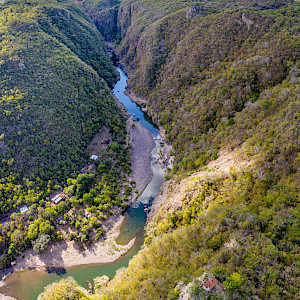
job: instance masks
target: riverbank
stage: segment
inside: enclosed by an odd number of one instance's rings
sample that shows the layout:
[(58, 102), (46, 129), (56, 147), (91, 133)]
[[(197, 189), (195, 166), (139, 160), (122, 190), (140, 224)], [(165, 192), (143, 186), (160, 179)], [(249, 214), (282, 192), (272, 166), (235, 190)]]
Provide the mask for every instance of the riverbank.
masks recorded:
[[(16, 298), (6, 298), (5, 293), (6, 280), (11, 276), (15, 276), (14, 273), (28, 269), (35, 269), (39, 271), (45, 270), (47, 271), (53, 269), (64, 269), (70, 267), (81, 265), (86, 265), (102, 263), (108, 263), (116, 261), (130, 250), (134, 244), (135, 238), (130, 241), (127, 245), (121, 245), (117, 244), (116, 240), (120, 233), (120, 227), (124, 219), (124, 216), (119, 216), (117, 220), (111, 220), (112, 226), (104, 239), (83, 250), (79, 248), (74, 242), (66, 241), (55, 243), (53, 243), (45, 253), (38, 255), (35, 254), (32, 249), (29, 249), (24, 252), (24, 258), (18, 257), (11, 273), (3, 279), (5, 280), (0, 282), (1, 292), (5, 294), (0, 294), (0, 300), (11, 300)], [(112, 216), (112, 218), (117, 218), (117, 216)]]
[[(117, 260), (131, 249), (134, 244), (135, 239), (130, 240), (127, 245), (120, 245), (115, 242), (120, 233), (120, 227), (124, 219), (119, 210), (114, 212), (116, 213), (103, 223), (103, 227), (106, 233), (104, 237), (98, 242), (93, 244), (86, 249), (79, 248), (76, 243), (69, 241), (65, 241), (53, 243), (45, 253), (40, 255), (36, 255), (31, 248), (21, 254), (23, 255), (18, 257), (13, 268), (13, 273), (27, 269), (46, 270), (53, 268), (59, 268), (63, 269), (80, 265), (86, 265), (102, 263), (110, 263)], [(141, 194), (153, 178), (153, 172), (151, 166), (151, 153), (155, 146), (153, 137), (149, 131), (139, 122), (133, 120), (134, 118), (130, 113), (124, 113), (128, 116), (127, 125), (127, 142), (132, 146), (132, 155), (131, 164), (132, 172), (129, 179), (136, 182), (135, 188), (137, 192), (133, 192), (132, 196), (129, 200), (133, 202), (137, 195)], [(1, 285), (6, 285), (3, 281)], [(125, 107), (120, 103), (121, 106)]]
[(116, 243), (116, 240), (119, 234), (119, 229), (123, 221), (124, 217), (120, 216), (112, 228), (107, 234), (105, 240), (93, 244), (85, 249), (79, 248), (77, 244), (72, 241), (64, 241), (52, 244), (46, 252), (39, 255), (35, 254), (32, 249), (29, 249), (24, 252), (24, 258), (20, 257), (17, 258), (16, 263), (13, 267), (14, 271), (21, 271), (26, 269), (55, 268), (63, 268), (86, 264), (103, 263), (113, 262), (127, 252), (133, 245), (135, 239), (131, 240), (127, 245), (123, 246)]
[(134, 122), (132, 116), (128, 118), (127, 124), (128, 142), (132, 147), (132, 156), (131, 165), (132, 171), (130, 175), (130, 179), (135, 181), (135, 188), (137, 192), (136, 194), (139, 195), (143, 191), (153, 178), (153, 172), (151, 168), (151, 153), (155, 146), (153, 138), (150, 132), (146, 129), (138, 122)]
[(140, 107), (143, 112), (148, 113), (148, 109), (146, 108), (147, 102), (146, 100), (139, 97), (135, 95), (135, 94), (132, 90), (128, 89), (126, 89), (125, 94), (126, 95), (134, 102)]
[[(117, 244), (116, 240), (120, 233), (120, 228), (124, 219), (120, 212), (116, 212), (116, 214), (112, 216), (103, 224), (104, 228), (108, 230), (105, 237), (100, 241), (85, 249), (81, 249), (77, 244), (72, 241), (65, 241), (53, 243), (45, 253), (37, 255), (30, 249), (26, 250), (23, 255), (18, 257), (13, 268), (13, 272), (21, 271), (27, 269), (63, 268), (87, 264), (108, 263), (115, 261), (127, 252), (134, 245), (134, 239), (130, 241), (127, 245), (121, 245)], [(152, 137), (149, 131), (145, 129), (142, 125), (133, 121), (133, 117), (129, 115), (127, 123), (128, 141), (132, 148), (132, 172), (129, 179), (136, 181), (136, 189), (140, 194), (152, 179), (153, 175), (150, 163), (151, 157), (151, 152), (155, 145)], [(2, 280), (0, 286), (6, 284)], [(131, 202), (135, 199), (133, 195)], [(3, 279), (5, 280), (10, 274)]]
[(146, 100), (137, 96), (133, 91), (129, 89), (128, 91), (127, 88), (125, 94), (134, 102), (138, 105), (143, 112), (148, 114), (152, 119), (153, 123), (159, 128), (159, 132), (161, 137), (161, 146), (158, 152), (159, 156), (158, 160), (157, 161), (163, 168), (168, 169), (172, 169), (173, 167), (174, 162), (173, 149), (172, 145), (166, 143), (166, 136), (165, 129), (164, 127), (159, 125), (159, 121), (157, 117), (152, 114), (148, 109)]

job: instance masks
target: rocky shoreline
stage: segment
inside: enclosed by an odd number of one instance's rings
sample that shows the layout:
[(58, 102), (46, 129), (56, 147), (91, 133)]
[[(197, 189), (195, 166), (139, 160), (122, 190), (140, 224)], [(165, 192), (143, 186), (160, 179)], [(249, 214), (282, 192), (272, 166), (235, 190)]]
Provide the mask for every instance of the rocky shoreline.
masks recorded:
[(153, 172), (151, 168), (151, 153), (155, 145), (154, 141), (150, 132), (146, 129), (139, 123), (133, 121), (132, 115), (127, 122), (127, 130), (129, 138), (129, 143), (132, 147), (132, 160), (131, 162), (132, 172), (130, 175), (130, 179), (136, 181), (135, 187), (137, 195), (141, 194), (146, 187), (150, 182), (153, 177)]
[(149, 115), (152, 119), (154, 123), (158, 126), (161, 137), (161, 147), (159, 150), (159, 156), (160, 156), (157, 161), (159, 163), (165, 168), (168, 169), (166, 168), (172, 169), (173, 167), (174, 162), (173, 149), (171, 145), (166, 143), (166, 136), (164, 127), (163, 127), (158, 124), (158, 120), (151, 114), (147, 107), (147, 101), (137, 96), (130, 90), (126, 90), (125, 94), (134, 102), (139, 106), (141, 110)]

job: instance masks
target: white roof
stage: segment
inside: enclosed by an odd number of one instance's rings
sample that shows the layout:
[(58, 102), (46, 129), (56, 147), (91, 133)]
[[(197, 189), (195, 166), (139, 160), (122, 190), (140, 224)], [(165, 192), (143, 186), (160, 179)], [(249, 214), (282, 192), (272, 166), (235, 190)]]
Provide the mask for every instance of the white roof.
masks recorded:
[(92, 155), (90, 158), (90, 159), (95, 160), (97, 160), (98, 156), (99, 155)]
[(56, 197), (56, 199), (54, 201), (55, 204), (57, 204), (63, 199), (61, 198), (63, 197), (60, 196)]
[(57, 195), (50, 200), (54, 202), (57, 200), (55, 199), (57, 199), (61, 196)]
[(92, 216), (89, 212), (85, 211), (84, 214), (87, 218), (93, 217)]
[(28, 211), (29, 210), (27, 206), (28, 205), (25, 205), (21, 207), (20, 210), (20, 211), (22, 214)]
[(60, 195), (62, 194), (59, 194), (57, 195), (50, 200), (52, 201), (56, 204), (57, 204), (64, 198)]

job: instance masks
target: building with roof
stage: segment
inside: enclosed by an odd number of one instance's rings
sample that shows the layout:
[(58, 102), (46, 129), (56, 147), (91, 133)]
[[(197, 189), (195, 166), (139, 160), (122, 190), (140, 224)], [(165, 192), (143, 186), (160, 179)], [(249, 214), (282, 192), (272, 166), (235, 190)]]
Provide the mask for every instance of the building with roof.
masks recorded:
[(85, 173), (88, 169), (88, 167), (87, 166), (83, 167), (80, 171), (81, 173)]
[(56, 204), (57, 204), (63, 200), (66, 196), (64, 193), (61, 193), (57, 195), (50, 200), (55, 203)]
[(89, 218), (92, 217), (92, 214), (88, 213), (90, 212), (84, 211), (84, 213), (85, 217)]
[(218, 281), (213, 275), (208, 273), (204, 273), (199, 279), (200, 283), (202, 284), (202, 288), (207, 292), (209, 292), (215, 288), (218, 283)]
[(88, 163), (89, 164), (85, 166), (79, 171), (82, 173), (84, 173), (88, 171), (91, 171), (93, 167), (93, 163), (92, 165), (89, 161)]
[(99, 156), (97, 155), (93, 155), (89, 158), (92, 160), (97, 160)]
[(216, 278), (211, 278), (213, 279), (208, 279), (203, 285), (203, 289), (206, 291), (210, 291), (216, 286), (218, 282)]
[(26, 206), (28, 205), (24, 205), (20, 208), (20, 212), (23, 214), (29, 211), (28, 207)]

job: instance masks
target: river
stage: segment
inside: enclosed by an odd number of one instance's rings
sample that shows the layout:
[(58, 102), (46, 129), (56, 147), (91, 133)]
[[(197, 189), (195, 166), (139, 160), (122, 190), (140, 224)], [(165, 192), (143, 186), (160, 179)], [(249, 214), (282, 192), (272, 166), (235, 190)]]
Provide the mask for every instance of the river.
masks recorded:
[(126, 108), (128, 112), (135, 115), (135, 119), (140, 118), (139, 122), (152, 134), (155, 141), (155, 147), (152, 152), (151, 166), (153, 171), (153, 178), (142, 194), (137, 200), (135, 204), (129, 208), (125, 214), (125, 219), (121, 227), (121, 232), (118, 241), (121, 244), (125, 244), (134, 237), (136, 237), (135, 243), (128, 253), (112, 263), (102, 264), (81, 265), (75, 267), (45, 271), (31, 270), (27, 270), (13, 273), (5, 282), (5, 286), (0, 288), (0, 293), (12, 296), (19, 300), (30, 300), (37, 299), (37, 296), (43, 291), (44, 287), (60, 279), (71, 276), (82, 286), (87, 287), (87, 282), (98, 276), (107, 275), (112, 278), (117, 270), (122, 267), (127, 267), (130, 259), (140, 250), (144, 240), (144, 227), (146, 220), (146, 216), (143, 203), (151, 203), (159, 193), (165, 174), (162, 168), (155, 160), (158, 155), (157, 151), (160, 146), (160, 136), (158, 128), (154, 125), (149, 117), (127, 96), (124, 93), (126, 89), (128, 77), (122, 69), (117, 68), (120, 73), (120, 78), (113, 89), (113, 93), (117, 98)]

